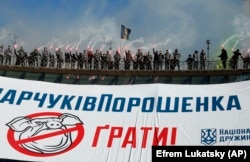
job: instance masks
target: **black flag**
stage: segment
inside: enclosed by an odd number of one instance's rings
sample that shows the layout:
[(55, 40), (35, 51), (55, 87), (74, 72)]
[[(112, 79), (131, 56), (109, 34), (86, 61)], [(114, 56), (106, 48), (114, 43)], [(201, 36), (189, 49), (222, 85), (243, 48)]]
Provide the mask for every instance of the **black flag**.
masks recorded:
[(129, 34), (131, 33), (131, 29), (127, 28), (123, 25), (121, 25), (121, 39), (125, 39), (128, 40), (129, 38)]

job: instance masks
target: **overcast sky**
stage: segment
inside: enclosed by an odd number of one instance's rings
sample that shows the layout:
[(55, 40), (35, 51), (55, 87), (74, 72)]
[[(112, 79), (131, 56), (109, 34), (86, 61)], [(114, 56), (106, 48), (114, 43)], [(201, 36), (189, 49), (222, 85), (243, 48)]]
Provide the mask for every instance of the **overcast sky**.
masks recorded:
[[(168, 49), (172, 51), (177, 48), (182, 53), (182, 59), (186, 59), (186, 56), (196, 50), (207, 49), (206, 39), (211, 40), (210, 49), (210, 56), (221, 50), (220, 47), (224, 44), (230, 48), (249, 48), (242, 42), (249, 37), (248, 31), (250, 28), (249, 21), (244, 16), (243, 0), (0, 0), (1, 4), (0, 25), (0, 38), (1, 44), (7, 45), (13, 43), (15, 34), (18, 47), (23, 46), (26, 51), (30, 51), (35, 48), (50, 47), (53, 52), (57, 47), (77, 49), (81, 51), (89, 47), (106, 51), (111, 45), (113, 50), (126, 46), (134, 52), (140, 47), (144, 52), (149, 51), (152, 53), (152, 47), (164, 51)], [(129, 40), (120, 40), (121, 23), (132, 30)]]

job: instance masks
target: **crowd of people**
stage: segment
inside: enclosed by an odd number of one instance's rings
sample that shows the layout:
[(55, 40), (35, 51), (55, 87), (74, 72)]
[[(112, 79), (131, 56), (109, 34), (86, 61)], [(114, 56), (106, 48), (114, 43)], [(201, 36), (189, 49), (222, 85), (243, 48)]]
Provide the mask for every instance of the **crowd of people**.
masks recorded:
[(220, 57), (220, 59), (222, 63), (224, 69), (226, 69), (228, 64), (231, 69), (238, 69), (239, 65), (238, 66), (239, 62), (239, 60), (240, 58), (243, 63), (243, 69), (248, 69), (248, 68), (250, 64), (250, 54), (248, 53), (245, 55), (242, 54), (239, 49), (231, 51), (233, 52), (233, 53), (231, 57), (229, 58), (227, 50), (224, 48), (221, 49), (221, 54), (217, 57)]
[[(134, 54), (129, 50), (125, 50), (124, 54), (120, 54), (120, 51), (116, 50), (113, 55), (111, 49), (103, 53), (101, 50), (94, 51), (90, 49), (83, 50), (83, 52), (74, 51), (70, 50), (66, 50), (63, 52), (61, 48), (56, 49), (53, 54), (46, 46), (40, 51), (36, 48), (30, 53), (26, 52), (22, 46), (18, 49), (12, 49), (10, 45), (5, 49), (3, 44), (0, 47), (0, 65), (18, 65), (22, 66), (43, 67), (55, 68), (88, 69), (102, 69), (129, 70), (180, 70), (180, 62), (181, 54), (177, 48), (171, 53), (168, 49), (164, 53), (160, 50), (152, 49), (152, 55), (149, 50), (145, 53), (143, 53), (142, 49), (138, 49)], [(242, 55), (239, 49), (235, 50), (231, 58), (228, 57), (227, 51), (225, 48), (221, 48), (221, 54), (217, 57), (220, 57), (221, 63), (224, 69), (227, 69), (227, 64), (232, 69), (238, 69), (238, 61), (240, 57), (243, 62), (243, 68), (248, 68), (250, 64), (250, 54)], [(189, 54), (185, 60), (186, 64), (186, 69), (182, 70), (204, 70), (207, 68), (206, 65), (208, 60), (204, 49), (200, 50), (202, 51), (195, 50), (193, 54)]]

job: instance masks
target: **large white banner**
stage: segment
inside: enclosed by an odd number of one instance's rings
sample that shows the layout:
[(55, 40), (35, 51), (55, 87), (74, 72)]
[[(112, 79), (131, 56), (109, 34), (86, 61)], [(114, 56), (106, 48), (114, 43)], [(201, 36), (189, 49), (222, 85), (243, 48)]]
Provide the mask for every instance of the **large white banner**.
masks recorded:
[(76, 85), (58, 84), (36, 81), (32, 81), (0, 77), (0, 127), (1, 133), (0, 158), (5, 158), (32, 161), (48, 161), (52, 162), (73, 161), (96, 162), (151, 162), (151, 146), (169, 146), (190, 145), (195, 146), (250, 145), (250, 81), (225, 84), (209, 85), (185, 85), (163, 84), (125, 85), (106, 86), (100, 85)]

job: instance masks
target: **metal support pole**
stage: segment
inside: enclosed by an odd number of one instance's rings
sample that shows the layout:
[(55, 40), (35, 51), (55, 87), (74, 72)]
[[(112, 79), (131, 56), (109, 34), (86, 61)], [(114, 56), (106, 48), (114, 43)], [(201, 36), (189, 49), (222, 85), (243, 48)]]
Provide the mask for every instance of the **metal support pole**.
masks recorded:
[(208, 63), (207, 68), (209, 69), (210, 62), (209, 51), (210, 47), (209, 46), (211, 42), (210, 40), (206, 40), (207, 48), (207, 54), (208, 58), (207, 59)]

